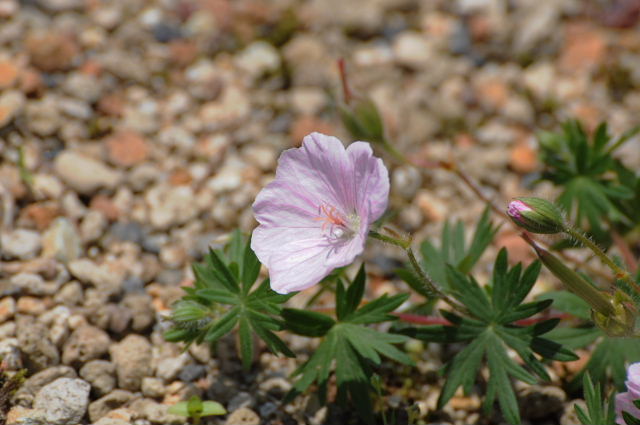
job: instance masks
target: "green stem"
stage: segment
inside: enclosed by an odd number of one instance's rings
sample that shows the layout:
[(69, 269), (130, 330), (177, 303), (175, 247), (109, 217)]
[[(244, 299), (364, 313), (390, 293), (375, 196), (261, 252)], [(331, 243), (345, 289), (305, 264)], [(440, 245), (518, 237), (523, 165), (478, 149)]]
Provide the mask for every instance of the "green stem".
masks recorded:
[(407, 253), (411, 266), (419, 279), (426, 289), (428, 293), (433, 294), (433, 297), (442, 299), (454, 309), (461, 313), (467, 313), (465, 308), (455, 301), (442, 291), (438, 285), (432, 280), (422, 268), (416, 258), (411, 246), (411, 239), (401, 239), (390, 236), (371, 230), (368, 235), (378, 240), (392, 244), (401, 248)]
[(612, 270), (615, 275), (615, 278), (622, 280), (640, 294), (640, 287), (633, 279), (628, 271), (620, 267), (593, 242), (579, 231), (569, 226), (566, 227), (565, 232), (572, 237), (580, 242), (594, 252), (600, 259), (604, 263)]
[(435, 297), (442, 299), (455, 310), (461, 313), (467, 314), (466, 309), (455, 301), (442, 291), (438, 285), (432, 280), (422, 268), (418, 262), (411, 247), (409, 247), (405, 250), (408, 256), (411, 264), (415, 272), (418, 276), (422, 284), (427, 288), (428, 292), (433, 293)]
[(369, 236), (379, 240), (399, 247), (405, 250), (410, 248), (411, 241), (409, 240), (392, 237), (378, 232), (373, 230), (369, 230)]

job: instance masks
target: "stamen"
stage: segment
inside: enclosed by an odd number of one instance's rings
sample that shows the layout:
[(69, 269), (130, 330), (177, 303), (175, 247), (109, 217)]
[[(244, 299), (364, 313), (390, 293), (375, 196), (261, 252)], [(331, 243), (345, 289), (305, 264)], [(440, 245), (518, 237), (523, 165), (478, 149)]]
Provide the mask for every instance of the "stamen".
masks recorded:
[(334, 226), (340, 226), (345, 227), (347, 223), (335, 207), (326, 205), (319, 205), (319, 211), (320, 217), (316, 217), (313, 219), (323, 221), (322, 230), (325, 232), (327, 225)]

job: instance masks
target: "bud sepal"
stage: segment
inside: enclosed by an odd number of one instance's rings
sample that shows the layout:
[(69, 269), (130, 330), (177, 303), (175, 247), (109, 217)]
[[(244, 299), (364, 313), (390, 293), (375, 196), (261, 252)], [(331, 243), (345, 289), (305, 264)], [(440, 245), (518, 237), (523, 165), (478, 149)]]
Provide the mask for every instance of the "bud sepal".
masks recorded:
[(544, 199), (532, 197), (521, 197), (513, 200), (508, 206), (507, 213), (514, 223), (528, 231), (533, 233), (548, 234), (553, 234), (563, 232), (566, 228), (565, 222), (561, 211), (556, 205)]

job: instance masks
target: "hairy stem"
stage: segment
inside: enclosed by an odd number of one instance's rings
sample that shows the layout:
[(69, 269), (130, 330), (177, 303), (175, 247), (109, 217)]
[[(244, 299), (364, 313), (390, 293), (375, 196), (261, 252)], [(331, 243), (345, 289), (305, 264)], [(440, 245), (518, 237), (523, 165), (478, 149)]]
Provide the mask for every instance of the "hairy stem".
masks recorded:
[[(507, 221), (511, 225), (515, 227), (519, 230), (511, 220), (508, 220), (505, 211), (497, 207), (495, 203), (483, 193), (480, 184), (462, 170), (452, 161), (427, 162), (411, 160), (401, 154), (397, 155), (393, 152), (391, 152), (394, 157), (403, 163), (417, 167), (420, 169), (425, 168), (437, 168), (451, 172), (457, 176), (481, 201), (488, 205), (493, 212)], [(558, 255), (577, 266), (585, 268), (591, 273), (605, 279), (610, 278), (607, 274), (601, 270), (595, 269), (586, 264), (579, 259), (564, 251), (559, 251)], [(533, 235), (528, 236), (542, 247), (549, 249), (548, 245), (543, 241)]]
[(624, 281), (637, 292), (640, 294), (640, 287), (633, 279), (628, 271), (619, 266), (602, 250), (591, 240), (576, 229), (569, 226), (565, 230), (566, 233), (583, 244), (598, 256), (602, 262), (608, 266), (613, 272), (616, 278)]
[(629, 246), (620, 234), (612, 228), (611, 233), (612, 237), (615, 244), (619, 250), (622, 256), (633, 274), (638, 270), (638, 262), (635, 258)]
[(377, 239), (383, 242), (389, 243), (393, 245), (397, 246), (405, 250), (410, 247), (411, 241), (409, 240), (399, 238), (386, 235), (373, 230), (369, 230), (369, 236), (373, 238)]
[(416, 275), (429, 294), (432, 294), (434, 298), (438, 298), (443, 300), (455, 310), (462, 313), (467, 313), (466, 309), (442, 291), (438, 285), (432, 280), (422, 268), (416, 258), (412, 248), (411, 247), (411, 239), (409, 238), (404, 239), (387, 235), (372, 230), (368, 233), (371, 237), (379, 240), (402, 248), (407, 254), (410, 264)]
[(467, 310), (461, 305), (446, 294), (442, 290), (427, 274), (422, 268), (418, 262), (411, 247), (409, 247), (405, 250), (409, 258), (411, 265), (421, 282), (428, 291), (444, 301), (455, 310), (461, 313), (467, 314)]

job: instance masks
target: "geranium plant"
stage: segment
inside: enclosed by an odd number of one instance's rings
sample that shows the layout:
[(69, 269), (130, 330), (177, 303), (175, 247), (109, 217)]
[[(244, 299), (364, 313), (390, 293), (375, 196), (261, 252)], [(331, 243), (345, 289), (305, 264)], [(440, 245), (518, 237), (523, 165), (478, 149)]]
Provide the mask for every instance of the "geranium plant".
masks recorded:
[[(613, 140), (603, 125), (596, 130), (591, 142), (578, 122), (569, 122), (562, 132), (541, 134), (543, 178), (562, 187), (557, 202), (524, 196), (500, 207), (486, 198), (481, 187), (453, 161), (420, 164), (398, 151), (388, 139), (374, 103), (347, 90), (339, 113), (354, 136), (367, 137), (393, 160), (430, 172), (433, 167), (453, 173), (488, 206), (470, 237), (462, 224), (445, 224), (440, 241), (415, 241), (386, 222), (390, 186), (387, 168), (368, 142), (358, 141), (346, 145), (335, 137), (312, 132), (299, 147), (282, 152), (274, 179), (257, 196), (252, 208), (258, 225), (250, 236), (235, 231), (224, 250), (212, 250), (204, 263), (194, 265), (196, 281), (172, 310), (173, 327), (165, 336), (172, 341), (214, 344), (226, 334), (237, 331), (239, 352), (246, 370), (251, 369), (258, 336), (272, 352), (295, 357), (280, 330), (319, 340), (317, 348), (292, 376), (293, 388), (284, 403), (312, 388), (319, 390), (321, 402), (329, 402), (330, 386), (336, 385), (336, 401), (352, 405), (362, 420), (373, 425), (378, 417), (374, 410), (372, 377), (386, 359), (409, 371), (416, 362), (403, 348), (412, 339), (455, 346), (441, 373), (446, 380), (437, 405), (442, 409), (461, 387), (466, 393), (481, 390), (487, 416), (497, 403), (506, 423), (520, 424), (521, 416), (513, 380), (532, 384), (549, 380), (549, 361), (569, 361), (579, 358), (572, 350), (594, 344), (592, 359), (570, 385), (578, 390), (584, 381), (589, 410), (578, 413), (584, 423), (614, 416), (594, 406), (611, 379), (620, 389), (629, 363), (640, 360), (638, 321), (640, 290), (636, 259), (640, 218), (640, 176), (615, 157), (616, 150), (634, 135), (633, 131)], [(404, 252), (407, 262), (394, 275), (405, 282), (408, 289), (372, 298), (367, 290), (367, 273), (360, 256), (368, 243), (387, 243)], [(475, 270), (501, 225), (515, 226), (540, 260), (527, 265), (509, 265), (507, 250), (501, 250), (493, 263), (491, 277), (483, 278)], [(630, 392), (617, 398), (618, 423), (639, 421), (637, 405), (627, 394), (634, 394), (637, 371), (632, 366), (627, 383)], [(534, 299), (529, 295), (543, 267), (558, 279), (563, 289), (543, 294)], [(292, 308), (286, 303), (301, 290), (316, 291), (306, 309)], [(336, 300), (330, 308), (313, 305), (323, 292), (333, 292)], [(572, 250), (589, 249), (596, 261), (578, 262)], [(257, 285), (261, 262), (268, 276)], [(360, 265), (355, 275), (347, 271), (352, 264)], [(621, 256), (609, 255), (613, 247)]]

